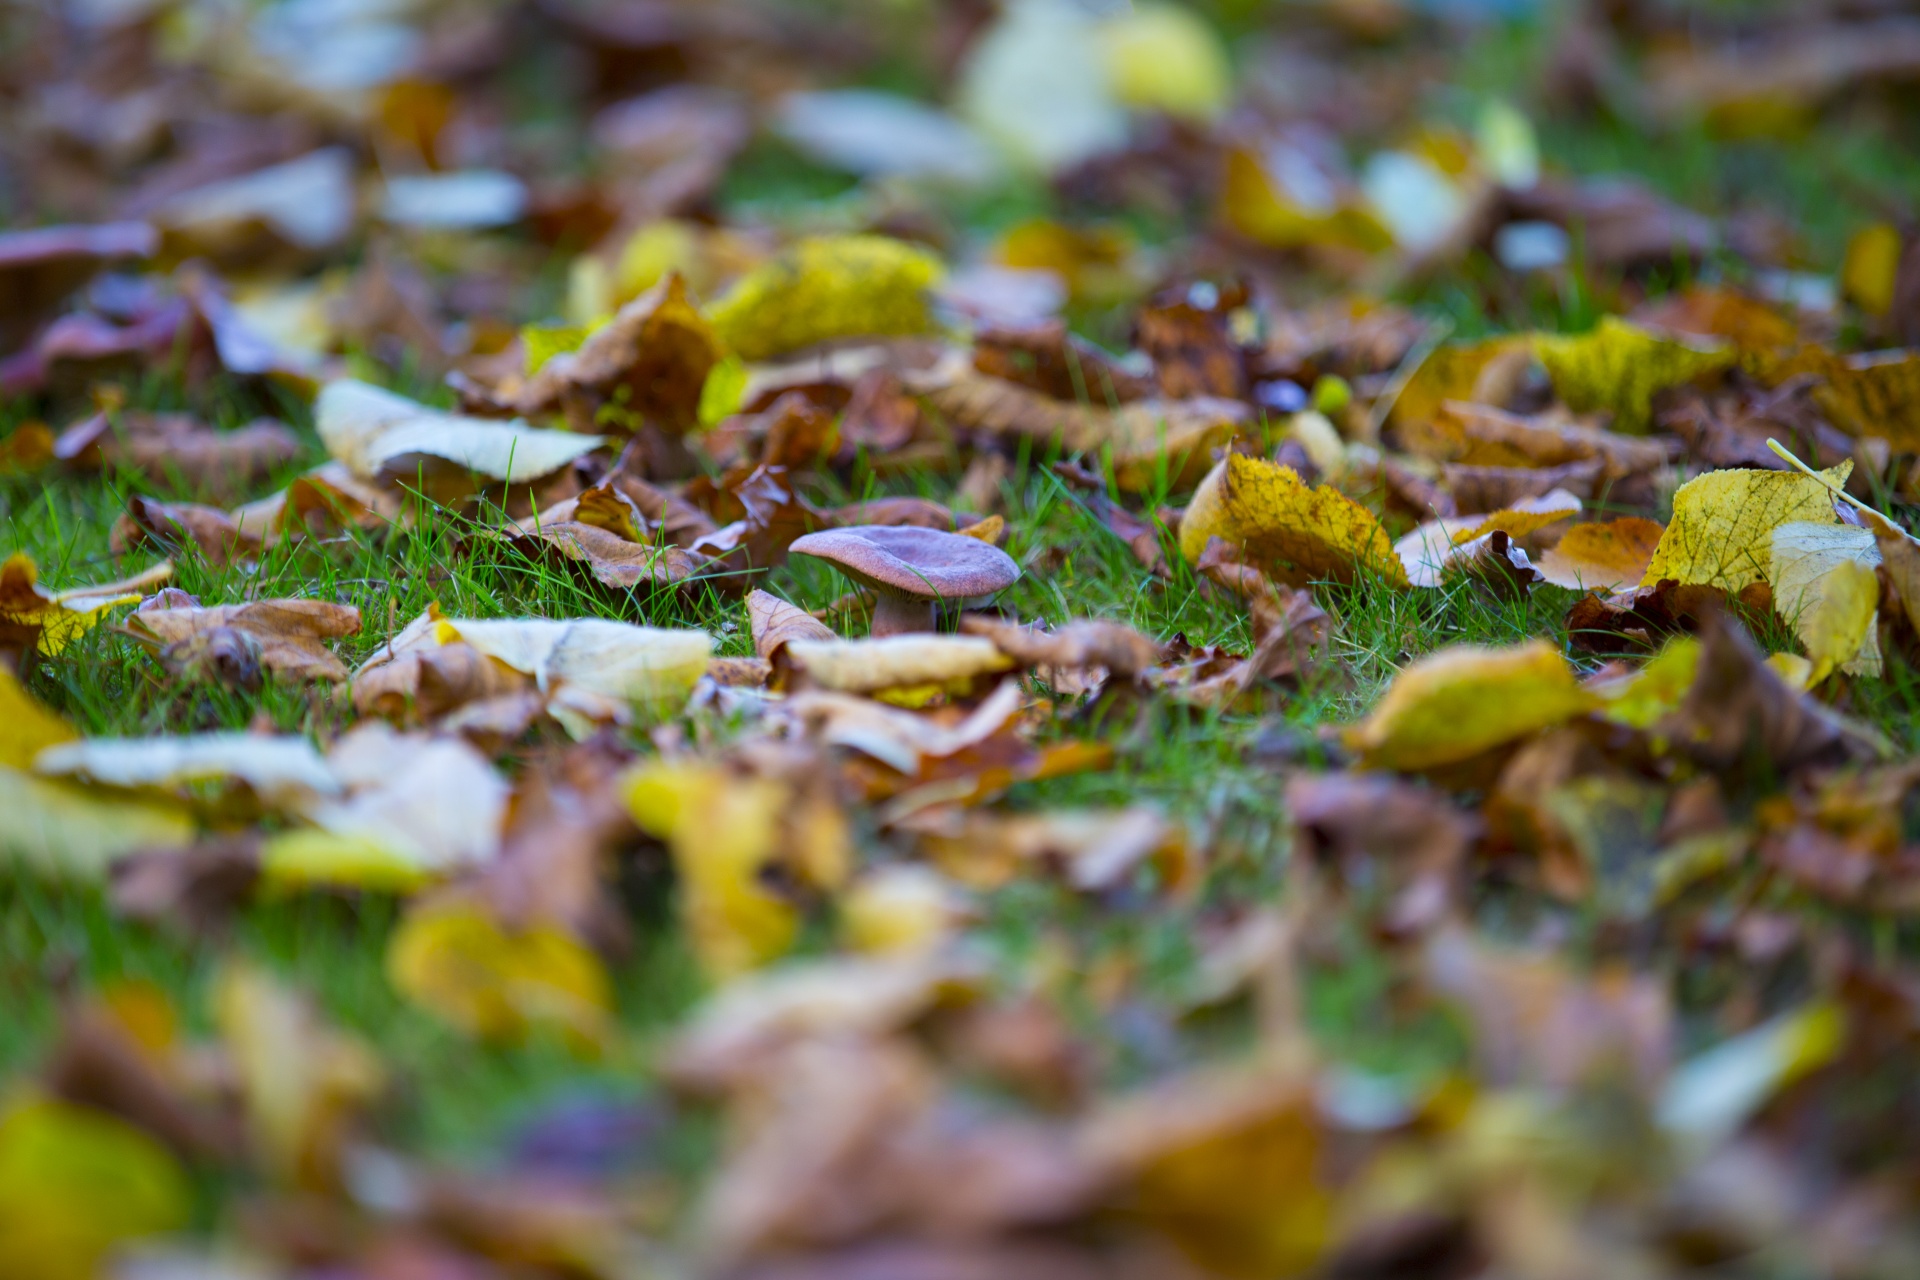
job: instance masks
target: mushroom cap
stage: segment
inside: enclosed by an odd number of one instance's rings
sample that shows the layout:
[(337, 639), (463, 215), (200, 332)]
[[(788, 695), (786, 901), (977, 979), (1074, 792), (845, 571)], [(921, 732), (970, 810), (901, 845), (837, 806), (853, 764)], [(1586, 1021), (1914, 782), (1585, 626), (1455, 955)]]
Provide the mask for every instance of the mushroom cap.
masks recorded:
[(852, 526), (807, 534), (793, 541), (789, 551), (825, 560), (864, 585), (905, 596), (935, 600), (965, 600), (990, 596), (1010, 585), (1020, 577), (1019, 565), (998, 548), (974, 538), (918, 527)]

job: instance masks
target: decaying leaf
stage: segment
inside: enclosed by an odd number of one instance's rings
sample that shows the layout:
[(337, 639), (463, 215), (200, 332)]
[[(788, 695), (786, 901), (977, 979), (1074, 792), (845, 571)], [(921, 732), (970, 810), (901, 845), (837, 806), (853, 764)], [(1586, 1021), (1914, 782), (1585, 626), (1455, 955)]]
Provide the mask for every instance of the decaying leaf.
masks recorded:
[(1614, 317), (1605, 317), (1591, 334), (1565, 337), (1541, 336), (1534, 340), (1534, 352), (1546, 367), (1561, 398), (1574, 412), (1611, 411), (1615, 430), (1639, 435), (1648, 429), (1654, 394), (1727, 368), (1735, 361), (1735, 350), (1729, 345), (1705, 344), (1656, 333)]
[(637, 711), (649, 714), (668, 712), (680, 706), (708, 665), (713, 639), (702, 631), (646, 628), (599, 618), (561, 619), (527, 618), (478, 620), (440, 619), (433, 632), (437, 643), (463, 642), (479, 652), (529, 676), (549, 699), (549, 711), (582, 737), (593, 720), (623, 720)]
[(785, 644), (783, 661), (810, 687), (853, 693), (924, 690), (967, 690), (978, 680), (1012, 669), (1015, 663), (989, 640), (971, 636), (928, 635), (902, 635), (860, 640), (790, 640)]
[(111, 608), (140, 601), (145, 591), (159, 586), (172, 576), (172, 565), (167, 561), (123, 581), (50, 593), (37, 585), (38, 568), (25, 552), (17, 552), (0, 565), (0, 654), (17, 667), (22, 654), (35, 651), (46, 656), (56, 656), (74, 639), (92, 629)]
[(847, 236), (807, 239), (746, 275), (708, 309), (713, 328), (726, 347), (748, 360), (767, 360), (812, 344), (836, 338), (920, 334), (933, 328), (928, 293), (943, 272), (939, 261), (924, 250), (881, 236)]
[(543, 922), (509, 930), (474, 902), (452, 897), (418, 905), (404, 920), (389, 944), (387, 968), (395, 987), (418, 1004), (479, 1039), (515, 1044), (535, 1029), (550, 1028), (564, 1033), (575, 1046), (588, 1050), (603, 1048), (609, 1038), (613, 988), (596, 955), (564, 930)]
[(430, 493), (443, 478), (454, 483), (469, 473), (490, 481), (531, 481), (547, 476), (605, 443), (603, 437), (531, 428), (520, 422), (501, 422), (466, 417), (437, 410), (356, 380), (340, 380), (323, 387), (315, 406), (315, 425), (328, 451), (360, 480), (406, 483), (425, 471)]
[(1653, 520), (1630, 516), (1602, 522), (1598, 521), (1573, 525), (1536, 563), (1547, 582), (1563, 587), (1611, 591), (1640, 583), (1645, 577), (1653, 555), (1664, 532), (1664, 526)]
[(1420, 770), (1461, 762), (1493, 748), (1563, 722), (1592, 708), (1592, 698), (1580, 688), (1572, 669), (1556, 649), (1542, 640), (1506, 649), (1459, 646), (1441, 651), (1410, 666), (1396, 676), (1370, 717), (1347, 731), (1346, 743), (1370, 765), (1381, 768)]
[(1844, 485), (1853, 464), (1846, 462), (1821, 474), (1833, 487), (1818, 479), (1793, 473), (1746, 470), (1715, 471), (1693, 479), (1675, 493), (1672, 516), (1640, 582), (1650, 587), (1664, 579), (1715, 586), (1732, 593), (1767, 578), (1773, 532), (1779, 525), (1796, 522), (1835, 523), (1832, 489)]
[(1877, 633), (1879, 590), (1875, 569), (1882, 563), (1873, 531), (1842, 524), (1795, 522), (1777, 525), (1772, 532), (1768, 579), (1772, 587), (1775, 610), (1791, 624), (1814, 664), (1816, 681), (1835, 668), (1854, 675), (1878, 677), (1882, 665)]
[(1278, 579), (1300, 584), (1318, 577), (1350, 582), (1359, 571), (1376, 574), (1391, 585), (1409, 586), (1405, 571), (1377, 519), (1367, 510), (1328, 486), (1310, 487), (1290, 468), (1231, 453), (1202, 481), (1180, 524), (1180, 548), (1190, 563), (1197, 560), (1211, 538), (1219, 537), (1247, 561)]
[(101, 1110), (32, 1095), (16, 1097), (0, 1115), (0, 1269), (24, 1280), (93, 1280), (115, 1250), (140, 1239), (162, 1236), (188, 1225), (193, 1197), (187, 1172), (155, 1137)]
[(581, 427), (602, 425), (631, 430), (646, 421), (680, 434), (699, 426), (702, 391), (722, 355), (719, 337), (691, 299), (684, 280), (675, 271), (653, 289), (623, 306), (608, 323), (589, 334), (576, 350), (558, 355), (541, 364), (516, 399), (517, 412), (534, 417), (558, 411)]
[(164, 592), (131, 614), (126, 630), (155, 649), (170, 670), (209, 676), (240, 686), (257, 685), (261, 668), (295, 680), (344, 681), (349, 673), (342, 661), (324, 646), (325, 641), (359, 634), (361, 617), (356, 607), (317, 600), (291, 599), (261, 601), (249, 604), (200, 607), (190, 596), (175, 602)]
[(746, 602), (755, 652), (760, 658), (771, 659), (782, 646), (793, 640), (832, 641), (838, 638), (831, 629), (803, 610), (764, 591), (756, 590), (749, 594)]

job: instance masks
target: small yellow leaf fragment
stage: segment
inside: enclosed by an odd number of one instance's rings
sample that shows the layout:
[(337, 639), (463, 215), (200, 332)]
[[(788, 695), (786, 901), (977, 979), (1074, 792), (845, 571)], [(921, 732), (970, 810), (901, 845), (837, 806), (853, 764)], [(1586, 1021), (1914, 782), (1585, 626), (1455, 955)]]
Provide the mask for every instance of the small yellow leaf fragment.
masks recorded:
[(13, 769), (27, 769), (43, 748), (74, 740), (79, 735), (73, 727), (26, 692), (12, 672), (0, 664), (0, 766)]
[(1624, 677), (1590, 683), (1586, 686), (1602, 703), (1597, 713), (1604, 719), (1636, 729), (1646, 729), (1677, 709), (1695, 682), (1701, 651), (1700, 641), (1690, 636), (1679, 636), (1670, 640), (1638, 670)]
[(1170, 3), (1141, 3), (1101, 26), (1099, 35), (1111, 89), (1119, 103), (1138, 109), (1162, 111), (1171, 116), (1204, 123), (1216, 119), (1229, 103), (1233, 86), (1232, 64), (1218, 34), (1190, 9)]
[(802, 239), (782, 255), (748, 273), (710, 307), (709, 318), (723, 343), (745, 360), (759, 361), (830, 339), (866, 336), (903, 336), (928, 332), (934, 327), (928, 293), (944, 272), (938, 259), (923, 249), (881, 235), (856, 235)]
[(1615, 430), (1639, 435), (1649, 428), (1653, 395), (1729, 366), (1736, 356), (1731, 344), (1698, 342), (1651, 331), (1615, 317), (1604, 317), (1595, 331), (1579, 336), (1536, 336), (1534, 352), (1547, 369), (1557, 393), (1573, 412), (1611, 411)]
[(1572, 668), (1556, 648), (1541, 639), (1508, 649), (1464, 646), (1443, 650), (1408, 667), (1396, 677), (1371, 715), (1345, 732), (1346, 744), (1370, 767), (1416, 770), (1453, 764), (1570, 719), (1594, 707), (1594, 697), (1579, 686)]
[(1521, 539), (1579, 513), (1583, 504), (1579, 498), (1563, 489), (1556, 489), (1540, 497), (1522, 500), (1509, 507), (1480, 517), (1477, 523), (1452, 534), (1453, 545), (1461, 545), (1499, 529), (1515, 539)]
[(1673, 515), (1641, 579), (1642, 585), (1652, 586), (1665, 579), (1715, 586), (1733, 593), (1768, 577), (1774, 529), (1791, 522), (1837, 523), (1831, 490), (1841, 488), (1853, 469), (1849, 461), (1821, 473), (1832, 485), (1799, 473), (1740, 469), (1709, 472), (1686, 483), (1674, 494)]
[(29, 1096), (12, 1104), (0, 1118), (0, 1274), (19, 1280), (95, 1280), (111, 1252), (124, 1243), (177, 1230), (187, 1225), (191, 1209), (191, 1191), (184, 1170), (162, 1144), (150, 1135), (104, 1112), (66, 1102)]
[(1898, 230), (1890, 224), (1877, 222), (1856, 233), (1848, 243), (1840, 277), (1841, 294), (1869, 315), (1878, 317), (1887, 315), (1892, 310), (1902, 250), (1902, 241)]
[(543, 922), (509, 930), (476, 903), (455, 899), (426, 904), (409, 913), (391, 942), (386, 963), (390, 980), (405, 996), (478, 1039), (517, 1044), (536, 1028), (559, 1030), (577, 1049), (602, 1049), (611, 1034), (612, 985), (596, 954), (564, 930)]
[(722, 977), (733, 977), (784, 954), (797, 936), (800, 918), (792, 902), (770, 890), (762, 873), (780, 860), (782, 816), (793, 796), (789, 788), (769, 779), (736, 776), (722, 767), (707, 764), (654, 761), (635, 768), (621, 786), (630, 810), (641, 829), (667, 842), (681, 881), (681, 903), (696, 951), (709, 972)]
[(1370, 511), (1328, 486), (1308, 487), (1290, 467), (1230, 453), (1200, 484), (1180, 524), (1180, 547), (1189, 564), (1197, 560), (1211, 538), (1218, 537), (1274, 576), (1297, 584), (1316, 579), (1351, 581), (1361, 572), (1372, 572), (1394, 586), (1410, 586), (1405, 569), (1384, 529)]

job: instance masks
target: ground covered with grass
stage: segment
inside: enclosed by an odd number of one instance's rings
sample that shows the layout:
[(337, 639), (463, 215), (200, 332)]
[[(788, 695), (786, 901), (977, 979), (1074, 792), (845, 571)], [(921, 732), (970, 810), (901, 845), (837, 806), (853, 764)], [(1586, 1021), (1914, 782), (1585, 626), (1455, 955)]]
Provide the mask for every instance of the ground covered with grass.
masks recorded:
[[(1912, 15), (1900, 6), (731, 1), (664, 5), (80, 5), (8, 21), (0, 56), (16, 75), (0, 153), (0, 551), (0, 1273), (25, 1277), (781, 1276), (1884, 1277), (1912, 1275), (1920, 816), (1920, 291)], [(797, 540), (834, 528), (877, 539), (927, 529), (904, 570), (934, 629), (892, 634), (884, 593)], [(963, 601), (930, 585), (955, 556), (1009, 579)]]

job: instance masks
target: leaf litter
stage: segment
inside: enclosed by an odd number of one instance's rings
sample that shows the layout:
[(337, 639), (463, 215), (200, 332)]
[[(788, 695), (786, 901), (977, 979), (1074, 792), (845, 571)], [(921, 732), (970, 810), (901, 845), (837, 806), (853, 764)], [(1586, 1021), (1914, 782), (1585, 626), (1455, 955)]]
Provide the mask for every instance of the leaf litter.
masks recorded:
[[(1920, 951), (1920, 701), (1920, 240), (1904, 170), (1856, 176), (1862, 156), (1908, 154), (1919, 32), (1900, 6), (1091, 3), (215, 4), (177, 0), (24, 10), (0, 52), (15, 108), (0, 126), (0, 511), (0, 972), (18, 1008), (0, 1047), (0, 1273), (29, 1280), (330, 1277), (1071, 1277), (1913, 1275)], [(1628, 139), (1654, 182), (1582, 168)]]

